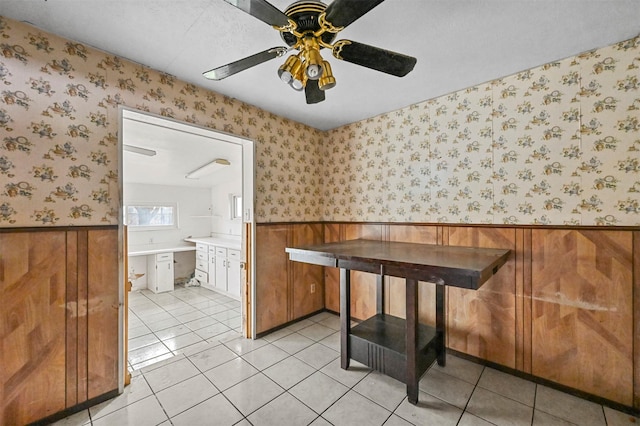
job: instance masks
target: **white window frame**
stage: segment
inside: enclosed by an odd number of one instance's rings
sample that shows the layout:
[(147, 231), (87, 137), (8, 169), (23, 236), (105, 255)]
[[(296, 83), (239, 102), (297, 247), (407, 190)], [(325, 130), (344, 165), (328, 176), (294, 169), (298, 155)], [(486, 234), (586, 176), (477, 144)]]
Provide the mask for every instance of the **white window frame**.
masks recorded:
[[(129, 230), (134, 231), (157, 231), (179, 229), (179, 211), (177, 202), (131, 202), (126, 205), (124, 209), (125, 216), (124, 223), (127, 224)], [(131, 225), (129, 218), (129, 207), (168, 207), (173, 209), (173, 223), (165, 225)]]
[[(231, 220), (242, 219), (242, 194), (229, 194), (230, 208), (230, 216)], [(241, 204), (238, 207), (238, 201)]]

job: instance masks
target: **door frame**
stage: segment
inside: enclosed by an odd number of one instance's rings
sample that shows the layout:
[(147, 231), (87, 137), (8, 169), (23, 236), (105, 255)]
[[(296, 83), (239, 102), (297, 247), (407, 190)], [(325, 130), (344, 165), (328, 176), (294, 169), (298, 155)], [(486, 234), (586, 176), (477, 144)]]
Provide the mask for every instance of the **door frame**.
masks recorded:
[[(119, 355), (118, 370), (124, 373), (119, 375), (119, 393), (123, 392), (127, 373), (127, 358), (125, 337), (128, 326), (127, 321), (125, 300), (127, 295), (128, 272), (125, 268), (125, 260), (127, 253), (124, 218), (124, 186), (123, 147), (124, 143), (123, 124), (124, 118), (135, 119), (181, 131), (198, 134), (224, 142), (242, 146), (242, 186), (243, 208), (241, 246), (243, 255), (248, 255), (249, 259), (241, 259), (250, 268), (247, 277), (249, 298), (243, 298), (242, 310), (243, 322), (245, 318), (249, 318), (247, 327), (243, 327), (243, 332), (247, 333), (246, 337), (255, 339), (255, 219), (255, 144), (253, 140), (199, 125), (182, 121), (129, 107), (119, 104), (118, 109), (118, 202), (118, 226), (119, 240), (118, 244), (119, 272), (119, 335), (118, 339)], [(249, 238), (249, 251), (246, 250), (247, 238)]]

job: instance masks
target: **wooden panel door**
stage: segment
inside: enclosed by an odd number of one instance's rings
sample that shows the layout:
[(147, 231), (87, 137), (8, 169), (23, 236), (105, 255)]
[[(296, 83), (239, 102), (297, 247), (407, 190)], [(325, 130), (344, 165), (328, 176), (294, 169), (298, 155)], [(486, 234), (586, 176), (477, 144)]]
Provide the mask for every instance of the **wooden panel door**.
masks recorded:
[(0, 310), (0, 384), (0, 423), (8, 425), (29, 423), (53, 414), (65, 408), (65, 318), (66, 314), (65, 291), (65, 232), (34, 232), (0, 233), (0, 298), (2, 306)]
[(532, 373), (537, 376), (630, 406), (633, 402), (633, 244), (632, 233), (623, 231), (540, 230), (532, 230)]
[(512, 368), (516, 367), (515, 359), (516, 355), (515, 341), (516, 329), (516, 230), (511, 228), (455, 227), (449, 227), (448, 232), (448, 244), (452, 246), (470, 246), (492, 248), (510, 249), (511, 253), (506, 264), (477, 291), (451, 287), (447, 287), (448, 304), (447, 333), (449, 347), (462, 352)]
[(86, 302), (87, 328), (87, 346), (88, 399), (94, 398), (118, 388), (118, 330), (119, 291), (120, 285), (118, 278), (118, 235), (117, 230), (90, 230), (86, 233), (87, 239), (87, 298)]
[[(437, 244), (437, 235), (438, 228), (434, 226), (406, 225), (389, 225), (389, 241), (407, 242), (427, 244)], [(386, 277), (385, 286), (385, 312), (392, 315), (402, 318), (406, 318), (406, 284), (405, 279), (394, 277)], [(420, 322), (426, 324), (435, 326), (435, 284), (424, 282), (419, 282), (419, 301), (418, 305), (419, 309), (418, 318)]]
[(285, 250), (289, 241), (289, 225), (257, 225), (256, 231), (256, 333), (264, 332), (287, 322), (289, 317), (288, 301), (289, 293), (288, 260)]
[[(289, 264), (292, 269), (292, 286), (291, 308), (292, 316), (291, 320), (296, 319), (324, 308), (324, 290), (323, 267), (306, 263), (289, 261)], [(293, 246), (302, 246), (307, 245), (322, 244), (323, 240), (323, 225), (319, 223), (313, 224), (292, 225), (292, 234)]]

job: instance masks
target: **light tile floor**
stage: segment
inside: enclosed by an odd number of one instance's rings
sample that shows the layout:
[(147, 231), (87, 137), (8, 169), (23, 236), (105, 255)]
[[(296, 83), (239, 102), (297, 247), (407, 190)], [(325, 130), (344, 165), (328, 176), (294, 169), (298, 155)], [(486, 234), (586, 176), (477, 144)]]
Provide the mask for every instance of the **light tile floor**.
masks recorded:
[(192, 287), (176, 286), (175, 291), (156, 294), (146, 289), (129, 293), (129, 347), (128, 366), (130, 370), (136, 370), (187, 351), (193, 351), (205, 346), (210, 342), (214, 343), (229, 336), (236, 337), (241, 325), (241, 310), (239, 301), (201, 287)]
[(449, 355), (446, 367), (433, 366), (420, 381), (419, 405), (408, 404), (403, 384), (354, 362), (347, 372), (339, 367), (339, 317), (329, 313), (322, 313), (254, 341), (240, 337), (233, 312), (239, 313), (237, 302), (200, 288), (186, 288), (164, 295), (142, 292), (131, 296), (131, 340), (141, 343), (131, 355), (132, 382), (120, 396), (61, 420), (60, 425), (265, 425), (388, 425), (456, 425), (460, 426), (487, 425), (632, 425), (640, 420), (618, 411)]

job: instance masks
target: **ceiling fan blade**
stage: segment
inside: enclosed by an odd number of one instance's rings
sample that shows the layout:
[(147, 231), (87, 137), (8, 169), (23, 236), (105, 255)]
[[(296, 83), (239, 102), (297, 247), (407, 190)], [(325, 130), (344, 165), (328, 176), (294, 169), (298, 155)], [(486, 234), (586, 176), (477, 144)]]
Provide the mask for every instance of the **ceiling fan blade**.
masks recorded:
[(368, 45), (348, 40), (340, 40), (334, 44), (333, 54), (336, 58), (382, 72), (400, 77), (404, 76), (412, 70), (417, 62), (416, 58), (402, 54)]
[(289, 25), (289, 19), (287, 15), (265, 0), (224, 0), (231, 5), (272, 26), (280, 27)]
[(325, 92), (319, 89), (318, 80), (308, 80), (305, 87), (306, 104), (313, 104), (321, 102), (325, 100)]
[(283, 55), (289, 50), (284, 47), (275, 47), (270, 49), (222, 66), (210, 70), (203, 73), (203, 76), (208, 79), (215, 80), (221, 80), (231, 75), (235, 74), (262, 63)]
[(335, 0), (325, 9), (326, 16), (326, 20), (336, 27), (346, 27), (371, 10), (376, 6), (385, 0)]

